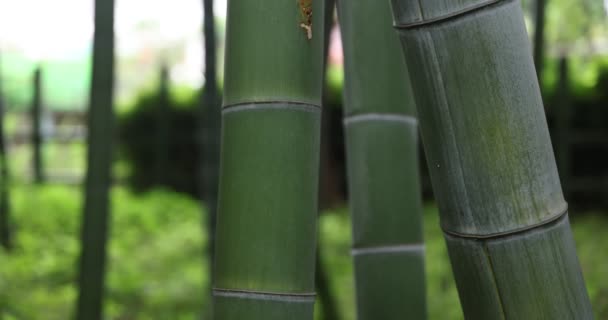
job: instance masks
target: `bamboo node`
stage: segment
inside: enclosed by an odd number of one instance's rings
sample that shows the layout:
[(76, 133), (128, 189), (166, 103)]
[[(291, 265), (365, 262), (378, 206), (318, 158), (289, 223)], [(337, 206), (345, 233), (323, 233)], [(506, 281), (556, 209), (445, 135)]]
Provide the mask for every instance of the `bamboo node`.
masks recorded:
[(502, 232), (487, 234), (466, 234), (447, 230), (445, 227), (441, 226), (443, 233), (450, 236), (459, 238), (470, 239), (485, 240), (489, 239), (502, 238), (510, 236), (524, 233), (532, 230), (537, 229), (556, 224), (563, 220), (567, 218), (568, 214), (568, 210), (567, 205), (565, 209), (558, 214), (538, 223), (531, 225)]
[(430, 25), (432, 25), (449, 20), (452, 20), (457, 18), (474, 12), (479, 11), (492, 6), (500, 4), (502, 2), (509, 2), (509, 0), (488, 0), (483, 2), (469, 6), (453, 12), (444, 13), (444, 14), (432, 17), (427, 18), (425, 19), (424, 17), (420, 20), (401, 22), (396, 21), (393, 26), (398, 29), (409, 29), (418, 28)]
[(308, 293), (271, 292), (261, 291), (218, 288), (213, 288), (212, 292), (214, 297), (221, 297), (243, 299), (261, 300), (294, 303), (314, 303), (316, 295), (314, 292)]

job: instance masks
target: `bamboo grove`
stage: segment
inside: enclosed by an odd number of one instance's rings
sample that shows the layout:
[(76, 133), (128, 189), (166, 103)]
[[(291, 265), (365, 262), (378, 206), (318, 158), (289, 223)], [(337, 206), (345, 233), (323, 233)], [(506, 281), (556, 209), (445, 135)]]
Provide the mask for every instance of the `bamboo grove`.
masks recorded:
[[(550, 137), (531, 47), (519, 0), (342, 0), (337, 2), (345, 65), (343, 126), (345, 132), (348, 190), (352, 224), (352, 257), (355, 273), (357, 319), (427, 319), (427, 311), (419, 145), (423, 147), (465, 319), (593, 319), (593, 315), (577, 255)], [(212, 300), (204, 316), (220, 320), (305, 320), (314, 318), (317, 230), (323, 89), (329, 30), (334, 4), (323, 0), (228, 0), (224, 84), (218, 83), (213, 0), (204, 0), (205, 88), (199, 99), (197, 130), (201, 191), (200, 200), (207, 206)], [(81, 233), (76, 320), (103, 320), (104, 275), (106, 267), (114, 129), (114, 0), (96, 0), (92, 77), (89, 107), (87, 164)], [(169, 110), (168, 69), (163, 65), (159, 108), (155, 173), (158, 184), (168, 179), (163, 168), (170, 166), (168, 114)], [(4, 138), (4, 107), (0, 85), (0, 246), (11, 249), (8, 163)], [(34, 75), (35, 96), (32, 103), (35, 182), (43, 182), (41, 116), (42, 78), (39, 68)], [(536, 33), (536, 60), (540, 66), (544, 28)], [(569, 115), (562, 115), (558, 122), (563, 136)], [(560, 67), (566, 73), (566, 61)]]

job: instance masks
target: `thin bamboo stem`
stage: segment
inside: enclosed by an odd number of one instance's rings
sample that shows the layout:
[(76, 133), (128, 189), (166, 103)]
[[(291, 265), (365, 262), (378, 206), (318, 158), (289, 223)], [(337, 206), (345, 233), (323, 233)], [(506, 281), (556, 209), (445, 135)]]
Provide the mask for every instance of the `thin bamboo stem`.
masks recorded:
[(37, 67), (34, 72), (33, 81), (33, 95), (31, 113), (32, 126), (31, 129), (31, 141), (33, 158), (32, 159), (32, 164), (34, 176), (34, 183), (39, 184), (44, 182), (43, 161), (43, 142), (41, 120), (42, 122), (42, 98), (43, 94), (42, 81), (42, 67)]
[[(203, 0), (204, 18), (205, 74), (205, 83), (201, 98), (199, 126), (200, 133), (201, 175), (200, 179), (201, 191), (201, 201), (206, 205), (207, 211), (206, 219), (208, 243), (206, 252), (209, 263), (209, 280), (214, 278), (215, 234), (217, 215), (217, 205), (219, 174), (219, 164), (221, 125), (221, 100), (217, 80), (217, 64), (216, 37), (213, 4), (213, 0)], [(210, 302), (205, 313), (210, 316), (213, 314), (212, 305)], [(207, 293), (211, 294), (211, 283)]]
[(170, 117), (171, 105), (169, 88), (170, 86), (169, 73), (168, 66), (163, 63), (160, 68), (159, 87), (158, 92), (159, 96), (157, 109), (156, 112), (156, 137), (155, 172), (155, 183), (159, 186), (169, 186), (168, 168), (170, 161), (169, 157), (170, 143), (170, 123)]
[(0, 243), (6, 250), (10, 250), (12, 247), (12, 240), (10, 222), (10, 199), (9, 190), (10, 186), (9, 177), (9, 169), (7, 149), (5, 143), (4, 120), (6, 110), (3, 97), (1, 63), (0, 59)]
[[(331, 286), (331, 280), (327, 273), (327, 268), (323, 262), (322, 248), (319, 241), (317, 241), (317, 246), (315, 272), (315, 286), (321, 310), (321, 320), (340, 320), (341, 318)], [(330, 123), (328, 115), (328, 109), (324, 108), (322, 111), (320, 151), (320, 168), (319, 193), (319, 214), (321, 214), (323, 207), (327, 205), (324, 201), (323, 196), (330, 194), (329, 184), (325, 183), (330, 170), (329, 166), (330, 156)], [(324, 42), (323, 65), (323, 104), (326, 105), (327, 91), (327, 67), (330, 37), (330, 34), (334, 24), (335, 0), (325, 0)]]
[(533, 52), (533, 56), (538, 80), (541, 91), (543, 88), (542, 74), (544, 69), (545, 47), (545, 30), (546, 6), (547, 0), (535, 0), (535, 15), (534, 26), (535, 24), (533, 43), (534, 41)]
[(109, 191), (111, 180), (112, 145), (114, 121), (113, 108), (114, 64), (114, 0), (95, 0), (95, 28), (93, 48), (92, 77), (89, 114), (88, 119), (88, 144), (86, 182), (84, 200), (79, 277), (79, 293), (76, 314), (76, 320), (99, 320), (103, 318), (103, 295), (108, 225), (110, 214), (109, 204), (110, 200)]

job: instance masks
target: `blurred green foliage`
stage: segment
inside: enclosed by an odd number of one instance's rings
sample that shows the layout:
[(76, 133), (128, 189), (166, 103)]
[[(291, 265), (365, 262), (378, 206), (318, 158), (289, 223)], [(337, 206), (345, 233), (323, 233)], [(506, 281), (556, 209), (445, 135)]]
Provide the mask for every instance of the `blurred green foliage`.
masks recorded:
[[(163, 117), (159, 119), (159, 113), (161, 101), (159, 92), (149, 92), (141, 95), (127, 111), (120, 115), (118, 124), (119, 142), (119, 155), (129, 166), (127, 177), (129, 185), (138, 191), (148, 190), (157, 184), (156, 161), (160, 151), (168, 155), (170, 162), (168, 167), (164, 168), (167, 179), (164, 183), (164, 187), (195, 196), (200, 195), (200, 187), (197, 179), (200, 175), (200, 165), (201, 158), (198, 121), (199, 117), (198, 96), (195, 91), (188, 91), (184, 89), (176, 95), (175, 90), (171, 90), (169, 105), (165, 106)], [(163, 124), (167, 127), (168, 143), (164, 144), (159, 143), (157, 133)], [(166, 150), (159, 150), (159, 146), (166, 146)]]
[[(113, 202), (112, 211), (111, 238), (109, 248), (105, 311), (108, 319), (194, 319), (200, 312), (207, 283), (207, 265), (203, 250), (206, 238), (199, 204), (186, 196), (162, 191), (156, 191), (137, 196), (121, 188), (115, 188), (112, 193)], [(16, 249), (10, 254), (0, 252), (0, 319), (70, 319), (77, 293), (75, 283), (79, 252), (81, 201), (81, 191), (77, 188), (47, 185), (42, 187), (18, 186), (12, 189), (13, 223), (16, 228)]]
[[(136, 195), (121, 187), (115, 187), (112, 193), (113, 197), (111, 235), (105, 306), (106, 319), (198, 319), (208, 300), (207, 292), (208, 282), (204, 220), (198, 203), (185, 195), (159, 190)], [(49, 185), (37, 187), (20, 185), (13, 188), (13, 222), (16, 227), (16, 249), (10, 255), (0, 251), (0, 319), (70, 319), (76, 295), (75, 279), (79, 249), (80, 193), (79, 188)], [(332, 290), (344, 319), (355, 319), (354, 292), (350, 254), (350, 222), (346, 209), (328, 211), (321, 216), (319, 227), (321, 244)], [(587, 214), (573, 217), (573, 227), (583, 270), (597, 319), (608, 319), (608, 256), (604, 254), (608, 247), (608, 216), (601, 214)], [(427, 292), (430, 319), (463, 319), (458, 298), (438, 220), (437, 207), (428, 204), (425, 209), (425, 237), (427, 249)]]

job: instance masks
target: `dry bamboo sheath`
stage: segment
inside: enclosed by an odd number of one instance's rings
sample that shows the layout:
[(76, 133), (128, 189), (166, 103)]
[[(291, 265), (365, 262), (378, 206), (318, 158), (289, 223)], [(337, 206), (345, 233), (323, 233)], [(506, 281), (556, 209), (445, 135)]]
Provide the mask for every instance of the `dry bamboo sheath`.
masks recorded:
[(593, 317), (576, 253), (551, 145), (522, 12), (518, 1), (458, 0), (392, 0), (395, 25), (400, 35), (414, 90), (423, 141), (436, 197), (441, 211), (441, 219), (464, 312), (467, 319), (589, 319)]
[(225, 82), (222, 124), (221, 160), (213, 299), (215, 319), (312, 320), (314, 305), (314, 277), (320, 133), (321, 95), (322, 91), (324, 6), (322, 0), (286, 1), (282, 0), (248, 1), (230, 0), (228, 4)]
[(359, 320), (386, 319), (426, 319), (424, 257), (424, 246), (422, 242), (421, 205), (420, 185), (418, 174), (418, 131), (413, 98), (408, 73), (399, 45), (399, 39), (390, 22), (391, 14), (389, 1), (368, 0), (338, 1), (338, 11), (342, 35), (345, 61), (345, 131), (348, 168), (349, 196), (353, 225), (353, 250), (357, 303), (357, 316)]

